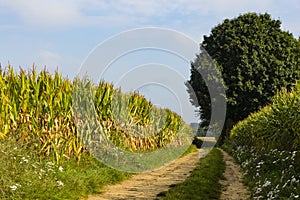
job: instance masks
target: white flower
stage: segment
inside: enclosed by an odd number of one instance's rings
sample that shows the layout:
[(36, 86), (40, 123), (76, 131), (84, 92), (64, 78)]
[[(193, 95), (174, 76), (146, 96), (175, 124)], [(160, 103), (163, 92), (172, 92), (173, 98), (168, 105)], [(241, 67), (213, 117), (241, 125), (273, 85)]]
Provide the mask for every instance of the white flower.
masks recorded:
[(282, 187), (283, 188), (285, 188), (290, 181), (289, 179)]
[(21, 185), (17, 183), (14, 185), (10, 186), (11, 190), (14, 191), (18, 188), (18, 185), (20, 188)]
[(257, 164), (260, 165), (264, 164), (264, 161), (262, 161)]
[(47, 168), (50, 167), (54, 166), (54, 163), (50, 162), (47, 162), (46, 165)]
[(14, 185), (9, 187), (12, 189), (10, 190), (14, 191), (18, 188), (16, 187), (18, 186)]
[(263, 190), (259, 187), (257, 187), (256, 192), (256, 194), (261, 192)]
[(61, 173), (63, 171), (63, 167), (61, 166), (60, 165), (58, 169)]
[(28, 159), (27, 159), (24, 157), (22, 157), (22, 160), (26, 163), (28, 163)]
[(62, 181), (58, 180), (57, 183), (58, 187), (63, 186), (64, 186), (64, 183)]
[(262, 187), (266, 187), (272, 184), (271, 183), (270, 181), (266, 181), (263, 185)]

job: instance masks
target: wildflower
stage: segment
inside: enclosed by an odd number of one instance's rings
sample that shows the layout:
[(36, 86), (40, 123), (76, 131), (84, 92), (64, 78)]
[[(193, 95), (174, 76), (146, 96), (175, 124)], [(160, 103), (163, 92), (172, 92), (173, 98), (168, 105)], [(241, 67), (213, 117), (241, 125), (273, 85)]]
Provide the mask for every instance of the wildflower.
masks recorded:
[(64, 186), (64, 183), (62, 181), (58, 180), (57, 183), (58, 187)]
[(271, 183), (270, 181), (266, 181), (262, 187), (266, 187), (272, 184)]
[(289, 179), (283, 186), (282, 188), (285, 188), (290, 181)]
[(53, 172), (55, 171), (51, 168), (48, 168), (47, 171), (49, 172)]
[(21, 186), (21, 185), (17, 183), (14, 185), (10, 186), (11, 190), (14, 191), (19, 187)]
[(259, 186), (256, 190), (256, 194), (261, 192), (262, 190)]
[(271, 198), (273, 197), (273, 192), (272, 191), (268, 191), (270, 192), (266, 195)]
[(24, 157), (22, 157), (22, 160), (26, 163), (28, 163), (28, 159), (27, 159)]
[(293, 151), (292, 154), (292, 155), (291, 159), (294, 160), (296, 155), (297, 151)]
[(50, 167), (50, 169), (53, 165), (54, 167), (54, 163), (50, 162), (47, 162), (46, 164), (46, 168)]
[(16, 187), (18, 186), (14, 185), (9, 187), (12, 189), (10, 190), (14, 191), (18, 188)]
[(63, 171), (63, 167), (61, 166), (60, 165), (58, 169), (61, 173)]
[(262, 161), (257, 164), (260, 165), (264, 164), (264, 161)]

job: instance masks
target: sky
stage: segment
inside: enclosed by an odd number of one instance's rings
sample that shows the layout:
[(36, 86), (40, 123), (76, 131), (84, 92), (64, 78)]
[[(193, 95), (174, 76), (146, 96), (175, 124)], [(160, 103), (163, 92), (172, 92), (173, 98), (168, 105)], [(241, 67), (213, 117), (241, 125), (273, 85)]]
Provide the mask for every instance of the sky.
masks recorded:
[[(279, 19), (282, 23), (282, 29), (291, 32), (297, 39), (300, 35), (300, 0), (294, 0), (283, 1), (279, 0), (174, 0), (154, 0), (150, 1), (134, 0), (49, 0), (13, 0), (0, 0), (0, 61), (2, 68), (10, 64), (17, 68), (29, 69), (34, 65), (40, 68), (46, 67), (51, 73), (57, 68), (66, 77), (73, 78), (80, 70), (81, 66), (95, 48), (108, 39), (125, 31), (147, 27), (155, 27), (177, 31), (186, 35), (197, 43), (201, 42), (204, 35), (209, 35), (212, 28), (222, 22), (226, 18), (230, 19), (247, 12), (269, 13), (273, 19)], [(163, 92), (154, 93), (153, 90), (159, 91), (156, 84), (148, 87), (140, 87), (141, 91), (154, 95), (153, 100), (158, 97), (157, 105), (162, 104), (168, 108), (168, 100), (159, 103), (159, 98), (164, 99), (162, 96)], [(143, 62), (143, 58), (156, 58), (160, 56), (148, 50), (134, 57), (129, 56), (121, 62), (125, 65), (138, 58)], [(185, 78), (189, 78), (189, 63), (173, 61), (167, 65), (179, 65), (184, 69), (177, 69)], [(167, 60), (168, 54), (163, 60)], [(187, 119), (191, 122), (195, 119)], [(152, 61), (148, 60), (145, 65)], [(160, 62), (159, 58), (155, 63)], [(169, 100), (173, 98), (173, 93)], [(112, 82), (115, 80), (107, 80)]]

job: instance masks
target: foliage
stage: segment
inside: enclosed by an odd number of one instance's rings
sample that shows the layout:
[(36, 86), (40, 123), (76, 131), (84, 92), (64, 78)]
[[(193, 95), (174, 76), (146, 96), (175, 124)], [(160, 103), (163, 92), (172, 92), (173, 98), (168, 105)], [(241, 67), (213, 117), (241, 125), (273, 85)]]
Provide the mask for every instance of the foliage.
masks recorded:
[[(280, 29), (281, 23), (279, 20), (272, 20), (269, 14), (263, 14), (247, 13), (231, 20), (227, 19), (220, 24), (213, 28), (209, 36), (204, 36), (204, 40), (200, 47), (205, 49), (214, 61), (222, 76), (226, 89), (227, 113), (225, 127), (227, 133), (234, 124), (248, 116), (250, 113), (255, 111), (271, 102), (271, 99), (277, 91), (284, 87), (289, 90), (296, 80), (300, 79), (300, 43), (290, 33)], [(201, 59), (201, 53), (192, 64), (191, 69), (191, 76), (189, 82), (197, 97), (197, 101), (192, 100), (193, 105), (200, 106), (200, 114), (203, 121), (203, 125), (207, 126), (210, 119), (210, 111), (211, 107), (210, 96), (202, 77), (198, 72), (198, 70), (206, 67)], [(191, 99), (195, 99), (191, 93)]]
[(298, 199), (300, 196), (300, 178), (299, 174), (300, 168), (300, 155), (299, 151), (300, 131), (299, 127), (300, 121), (300, 83), (298, 82), (293, 89), (289, 92), (285, 89), (278, 93), (273, 98), (272, 103), (262, 108), (259, 112), (253, 113), (247, 118), (237, 124), (231, 131), (230, 138), (225, 146), (232, 154), (241, 165), (245, 173), (245, 181), (252, 189), (252, 199)]
[(69, 80), (63, 79), (57, 71), (54, 76), (46, 72), (46, 70), (42, 71), (38, 75), (35, 69), (27, 73), (21, 69), (19, 76), (14, 71), (9, 65), (8, 69), (1, 71), (0, 78), (0, 85), (1, 89), (0, 94), (0, 138), (11, 137), (20, 140), (24, 143), (29, 143), (33, 145), (38, 153), (45, 155), (50, 155), (50, 152), (55, 152), (54, 157), (58, 160), (62, 157), (69, 158), (72, 154), (79, 158), (83, 146), (75, 134), (75, 127), (73, 123), (71, 110), (72, 96), (72, 86)]
[(212, 151), (205, 157), (201, 159), (197, 166), (192, 172), (190, 176), (183, 182), (173, 186), (166, 192), (161, 193), (157, 196), (162, 197), (162, 199), (205, 199), (218, 199), (221, 194), (221, 186), (218, 179), (222, 178), (222, 175), (225, 170), (225, 165), (222, 154), (219, 149), (212, 149)]
[(86, 155), (82, 155), (82, 161), (79, 165), (76, 159), (72, 158), (68, 161), (64, 160), (58, 165), (52, 161), (49, 157), (44, 157), (40, 159), (39, 155), (32, 151), (31, 145), (22, 143), (9, 139), (0, 142), (0, 199), (5, 200), (40, 199), (48, 200), (49, 199), (78, 199), (85, 197), (92, 193), (100, 193), (100, 190), (104, 185), (117, 183), (129, 177), (129, 174), (115, 170), (106, 166), (90, 156)]
[[(76, 105), (72, 100), (79, 98), (78, 100), (82, 106), (86, 106), (88, 102), (92, 103), (93, 107), (84, 107), (90, 116), (96, 111), (97, 115), (96, 121), (107, 134), (107, 138), (115, 145), (121, 148), (132, 151), (147, 151), (166, 146), (168, 144), (182, 132), (192, 132), (179, 115), (167, 109), (161, 109), (154, 106), (141, 95), (137, 93), (123, 94), (120, 89), (114, 89), (112, 84), (100, 82), (97, 86), (90, 82), (86, 82), (77, 78), (72, 81), (63, 78), (59, 72), (55, 72), (54, 76), (46, 71), (46, 68), (38, 74), (35, 68), (27, 73), (21, 69), (19, 74), (16, 74), (10, 65), (6, 70), (0, 70), (0, 139), (14, 138), (23, 142), (32, 144), (34, 151), (38, 152), (41, 156), (52, 156), (57, 163), (63, 158), (69, 159), (74, 156), (80, 161), (83, 154), (88, 153), (85, 145), (83, 144), (82, 139), (91, 139), (91, 135), (84, 135), (81, 130), (80, 133), (77, 125), (83, 117), (91, 117), (89, 116), (80, 116), (73, 111)], [(79, 90), (77, 85), (90, 89), (80, 96), (74, 96), (73, 91)], [(86, 127), (85, 128), (90, 129), (93, 127)]]
[(269, 148), (273, 148), (281, 150), (287, 150), (291, 151), (296, 150), (300, 150), (300, 103), (300, 81), (295, 86), (290, 93), (285, 89), (275, 95), (271, 104), (268, 105), (259, 111), (260, 112), (253, 113), (247, 118), (236, 125), (232, 130), (230, 134), (230, 138), (234, 140), (238, 145), (242, 145), (249, 144), (259, 146), (264, 146)]

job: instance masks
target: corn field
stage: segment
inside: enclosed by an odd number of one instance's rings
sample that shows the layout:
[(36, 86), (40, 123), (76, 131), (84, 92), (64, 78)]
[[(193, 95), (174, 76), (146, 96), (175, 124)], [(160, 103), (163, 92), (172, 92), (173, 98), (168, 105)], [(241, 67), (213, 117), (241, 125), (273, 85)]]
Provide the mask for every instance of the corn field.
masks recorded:
[(231, 138), (236, 139), (239, 143), (243, 145), (250, 144), (254, 144), (275, 149), (292, 151), (293, 150), (299, 150), (300, 146), (300, 82), (298, 82), (291, 91), (288, 91), (284, 88), (273, 97), (272, 103), (262, 108), (259, 112), (253, 113), (244, 120), (239, 122), (231, 131)]
[[(91, 135), (84, 133), (82, 129), (78, 130), (78, 125), (83, 118), (95, 119), (109, 141), (120, 148), (126, 150), (135, 152), (142, 151), (148, 151), (163, 147), (174, 141), (179, 145), (186, 140), (179, 135), (182, 131), (191, 133), (192, 129), (185, 123), (180, 116), (170, 110), (158, 108), (154, 106), (141, 95), (136, 92), (127, 94), (123, 94), (120, 89), (115, 89), (112, 84), (101, 81), (98, 85), (76, 78), (72, 81), (62, 78), (62, 75), (56, 71), (54, 75), (47, 72), (46, 69), (38, 73), (36, 69), (32, 69), (27, 72), (21, 69), (19, 73), (15, 73), (12, 67), (8, 66), (6, 70), (0, 69), (0, 141), (11, 137), (28, 144), (32, 145), (41, 156), (51, 156), (58, 162), (63, 158), (69, 158), (74, 156), (80, 161), (81, 156), (88, 152), (83, 141), (94, 140)], [(85, 116), (75, 112), (77, 106), (84, 108)], [(87, 102), (93, 103), (93, 107), (86, 107)], [(76, 94), (76, 88), (81, 90), (81, 95)], [(78, 100), (77, 103), (72, 102), (74, 98)], [(90, 93), (82, 95), (82, 91)], [(88, 88), (88, 90), (82, 90), (83, 87)], [(98, 115), (89, 114), (94, 112)], [(90, 129), (94, 127), (84, 127)]]

